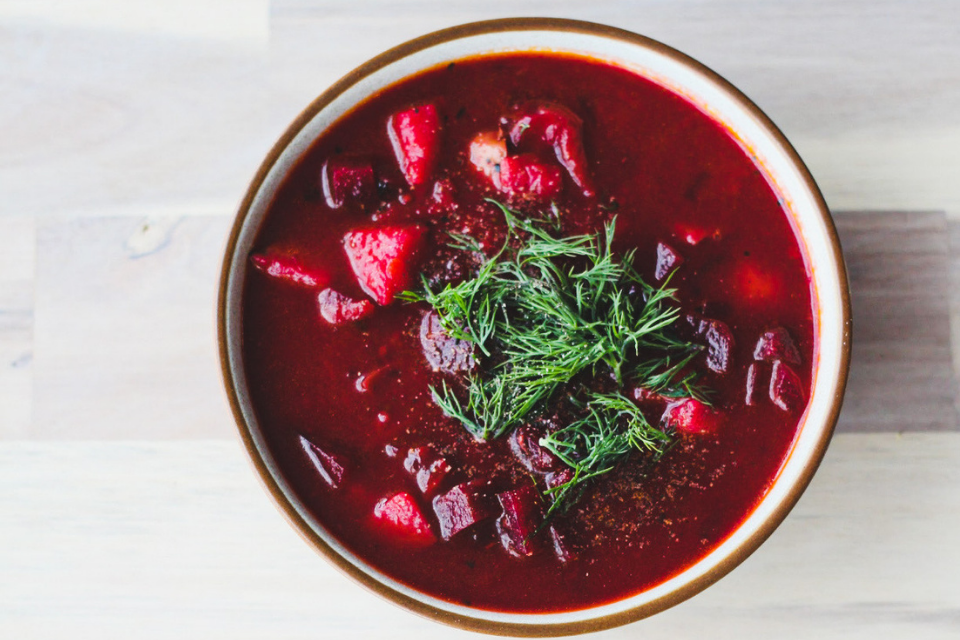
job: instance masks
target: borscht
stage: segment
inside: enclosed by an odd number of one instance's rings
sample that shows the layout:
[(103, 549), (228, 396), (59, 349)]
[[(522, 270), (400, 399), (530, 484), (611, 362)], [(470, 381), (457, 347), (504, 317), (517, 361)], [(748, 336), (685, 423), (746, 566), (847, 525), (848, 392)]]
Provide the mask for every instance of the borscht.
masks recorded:
[(324, 131), (283, 179), (256, 234), (242, 291), (242, 354), (251, 403), (267, 446), (296, 496), (334, 538), (369, 565), (415, 590), (452, 603), (504, 612), (565, 612), (611, 602), (660, 584), (700, 560), (734, 532), (765, 496), (789, 454), (810, 395), (815, 342), (811, 277), (795, 230), (776, 190), (749, 153), (725, 127), (681, 96), (638, 74), (598, 60), (547, 53), (507, 53), (464, 59), (412, 76), (371, 96)]

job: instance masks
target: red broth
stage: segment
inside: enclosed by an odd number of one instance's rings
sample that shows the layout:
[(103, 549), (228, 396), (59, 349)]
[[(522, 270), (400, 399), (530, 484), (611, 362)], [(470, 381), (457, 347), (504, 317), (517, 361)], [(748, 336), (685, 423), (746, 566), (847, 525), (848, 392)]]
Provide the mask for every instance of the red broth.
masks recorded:
[[(644, 78), (597, 61), (549, 55), (511, 54), (467, 60), (426, 72), (382, 91), (346, 115), (319, 138), (281, 184), (256, 239), (253, 255), (284, 257), (309, 274), (306, 281), (283, 277), (284, 264), (249, 269), (243, 292), (243, 355), (252, 403), (269, 448), (299, 499), (341, 543), (380, 571), (416, 589), (453, 603), (513, 613), (563, 611), (611, 602), (659, 584), (704, 557), (739, 526), (767, 492), (791, 448), (810, 391), (814, 341), (810, 276), (795, 232), (774, 189), (754, 161), (725, 128), (679, 96)], [(494, 248), (504, 235), (503, 217), (485, 198), (511, 200), (470, 162), (469, 145), (479, 132), (499, 130), (502, 118), (521, 105), (562, 105), (581, 119), (586, 184), (579, 184), (559, 154), (534, 150), (542, 164), (552, 166), (550, 200), (557, 204), (565, 233), (591, 232), (617, 215), (616, 247), (636, 250), (635, 265), (647, 281), (654, 282), (660, 243), (683, 259), (670, 282), (683, 313), (723, 321), (733, 336), (726, 373), (713, 372), (702, 355), (693, 360), (704, 384), (714, 390), (721, 423), (711, 433), (677, 434), (674, 445), (655, 465), (637, 455), (593, 483), (575, 507), (551, 522), (562, 535), (563, 557), (546, 541), (529, 557), (507, 553), (489, 518), (443, 542), (431, 500), (459, 483), (475, 480), (500, 491), (543, 482), (514, 457), (507, 437), (480, 443), (434, 404), (427, 389), (453, 377), (430, 368), (419, 337), (424, 304), (378, 303), (360, 287), (345, 253), (344, 236), (356, 230), (415, 224), (422, 235), (412, 269), (449, 280), (471, 275), (446, 249), (448, 231), (467, 232)], [(434, 104), (438, 129), (436, 161), (402, 171), (386, 124), (392, 115)], [(405, 494), (420, 511), (425, 536), (399, 535), (383, 521), (384, 498)], [(410, 450), (426, 446), (446, 464), (426, 494), (404, 464)], [(349, 168), (354, 192), (323, 185), (324, 165), (333, 159)], [(795, 397), (771, 401), (772, 368), (792, 372)], [(320, 314), (317, 292), (326, 287), (360, 305)], [(516, 197), (510, 202), (523, 212), (549, 207)], [(786, 354), (775, 342), (783, 335), (796, 346)], [(748, 378), (752, 379), (752, 397), (747, 405)]]

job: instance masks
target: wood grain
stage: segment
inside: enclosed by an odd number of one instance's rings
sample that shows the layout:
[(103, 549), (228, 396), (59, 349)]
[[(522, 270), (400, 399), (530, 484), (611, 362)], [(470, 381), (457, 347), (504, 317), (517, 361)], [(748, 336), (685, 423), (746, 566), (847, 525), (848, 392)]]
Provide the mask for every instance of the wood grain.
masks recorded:
[[(648, 35), (689, 53), (731, 80), (771, 115), (806, 158), (833, 208), (935, 209), (960, 212), (960, 37), (960, 7), (950, 0), (765, 3), (759, 0), (728, 0), (549, 2), (542, 0), (493, 1), (449, 0), (443, 3), (370, 0), (354, 3), (274, 1), (268, 15), (255, 0), (236, 4), (236, 20), (216, 19), (222, 0), (168, 3), (153, 0), (128, 9), (130, 3), (102, 1), (67, 11), (60, 3), (42, 0), (0, 4), (0, 88), (5, 98), (0, 107), (0, 215), (78, 213), (108, 215), (162, 205), (180, 209), (194, 205), (233, 210), (262, 157), (295, 115), (330, 83), (370, 57), (409, 38), (462, 22), (514, 15), (550, 15), (603, 22)], [(244, 47), (245, 33), (266, 32), (264, 46)], [(203, 30), (219, 33), (224, 37), (203, 37)], [(156, 29), (146, 17), (159, 15)]]
[(861, 431), (960, 430), (957, 404), (960, 394), (951, 347), (951, 298), (956, 299), (957, 290), (952, 283), (952, 272), (960, 255), (950, 247), (950, 236), (960, 224), (947, 221), (943, 214), (928, 212), (844, 212), (835, 216), (849, 270), (854, 319), (853, 356), (848, 390), (839, 427), (844, 430)]
[(6, 0), (0, 7), (0, 19), (36, 25), (53, 25), (81, 30), (85, 29), (112, 32), (135, 33), (173, 37), (214, 40), (226, 45), (253, 46), (268, 39), (269, 0), (205, 0), (201, 2), (190, 0), (170, 0), (130, 3), (123, 0), (86, 0), (79, 2), (68, 0), (48, 0), (41, 2), (26, 0)]
[(426, 32), (468, 21), (515, 15), (547, 15), (597, 21), (643, 33), (688, 52), (732, 81), (772, 117), (805, 158), (834, 210), (869, 211), (836, 216), (850, 263), (856, 327), (854, 362), (840, 432), (936, 430), (928, 433), (839, 433), (806, 496), (781, 528), (751, 559), (713, 588), (662, 616), (596, 636), (612, 638), (950, 639), (960, 637), (957, 531), (960, 526), (960, 437), (958, 424), (960, 343), (960, 6), (951, 0), (807, 0), (778, 4), (759, 0), (569, 0), (321, 1), (301, 0), (83, 0), (6, 0), (0, 8), (0, 461), (0, 638), (468, 638), (393, 608), (342, 577), (305, 546), (274, 510), (243, 459), (220, 387), (214, 340), (214, 295), (224, 239), (237, 204), (263, 156), (296, 114), (329, 84), (378, 52)]
[[(214, 301), (223, 245), (230, 221), (225, 216), (175, 215), (143, 217), (44, 216), (34, 222), (29, 218), (0, 218), (0, 228), (8, 231), (7, 267), (0, 275), (0, 376), (0, 438), (151, 439), (230, 437), (233, 422), (224, 401), (215, 346)], [(955, 367), (958, 341), (950, 333), (958, 327), (960, 287), (955, 286), (960, 250), (950, 244), (960, 224), (936, 212), (840, 212), (836, 214), (851, 277), (855, 323), (853, 362), (848, 392), (838, 428), (842, 431), (960, 430), (957, 406), (960, 393)]]
[[(337, 637), (345, 640), (388, 636), (420, 640), (476, 637), (422, 620), (378, 599), (338, 573), (295, 535), (259, 488), (237, 443), (199, 441), (171, 443), (0, 443), (0, 573), (0, 636), (7, 638), (289, 638)], [(743, 566), (697, 597), (652, 619), (595, 635), (599, 638), (711, 638), (715, 640), (841, 638), (856, 640), (945, 639), (960, 635), (960, 598), (955, 571), (959, 559), (955, 533), (960, 523), (960, 434), (850, 434), (837, 437), (810, 488), (779, 530)]]
[(223, 394), (216, 348), (214, 303), (224, 239), (230, 221), (226, 217), (168, 217), (44, 218), (37, 225), (37, 260), (33, 372), (33, 419), (29, 435), (38, 438), (160, 438), (228, 436), (232, 422)]
[(0, 217), (0, 439), (27, 436), (32, 422), (33, 356), (33, 329), (35, 254), (35, 220), (29, 216)]

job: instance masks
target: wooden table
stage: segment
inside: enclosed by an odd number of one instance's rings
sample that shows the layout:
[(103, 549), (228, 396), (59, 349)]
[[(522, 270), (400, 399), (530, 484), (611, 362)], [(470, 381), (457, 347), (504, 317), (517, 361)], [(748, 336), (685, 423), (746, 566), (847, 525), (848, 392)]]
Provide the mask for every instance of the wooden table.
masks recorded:
[(960, 422), (957, 411), (960, 340), (960, 6), (948, 0), (767, 3), (759, 0), (542, 2), (535, 0), (430, 3), (177, 0), (71, 2), (10, 0), (0, 4), (0, 467), (0, 638), (277, 638), (468, 637), (394, 608), (339, 575), (294, 535), (261, 490), (237, 441), (220, 382), (215, 346), (214, 301), (220, 256), (234, 211), (262, 156), (300, 109), (337, 77), (387, 47), (442, 26), (507, 15), (554, 15), (608, 23), (660, 39), (700, 59), (743, 89), (779, 124), (805, 158), (836, 214), (852, 274), (857, 341), (849, 393), (836, 438), (817, 477), (791, 516), (762, 548), (721, 583), (665, 614), (597, 636), (660, 638), (960, 638)]

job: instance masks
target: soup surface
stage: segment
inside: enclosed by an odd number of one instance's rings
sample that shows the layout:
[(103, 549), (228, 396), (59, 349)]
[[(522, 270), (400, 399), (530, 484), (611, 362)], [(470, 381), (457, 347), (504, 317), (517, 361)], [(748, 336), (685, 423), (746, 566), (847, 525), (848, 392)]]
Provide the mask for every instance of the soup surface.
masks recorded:
[[(256, 416), (272, 453), (304, 506), (346, 547), (387, 575), (443, 600), (513, 613), (569, 610), (616, 600), (661, 583), (701, 558), (731, 534), (765, 495), (791, 448), (811, 387), (814, 335), (809, 273), (789, 219), (765, 176), (727, 130), (681, 97), (637, 75), (596, 61), (551, 55), (509, 54), (466, 60), (418, 75), (382, 91), (340, 120), (318, 139), (281, 185), (258, 233), (242, 293), (244, 367)], [(557, 239), (601, 233), (614, 221), (613, 261), (631, 263), (648, 288), (632, 283), (621, 299), (641, 310), (660, 286), (676, 291), (658, 307), (666, 315), (665, 335), (690, 346), (662, 366), (691, 355), (668, 386), (656, 387), (630, 373), (617, 377), (604, 359), (549, 388), (547, 399), (496, 433), (477, 433), (437, 404), (445, 398), (465, 402), (469, 380), (487, 380), (508, 358), (501, 344), (486, 355), (421, 298), (471, 280), (494, 259), (509, 260), (537, 230)], [(575, 465), (586, 464), (584, 450), (572, 450), (566, 461), (548, 446), (552, 435), (589, 414), (582, 394), (619, 394), (663, 439), (620, 456), (610, 471), (574, 484)], [(651, 353), (641, 350), (621, 355), (627, 372)], [(689, 374), (694, 385), (678, 385)]]

